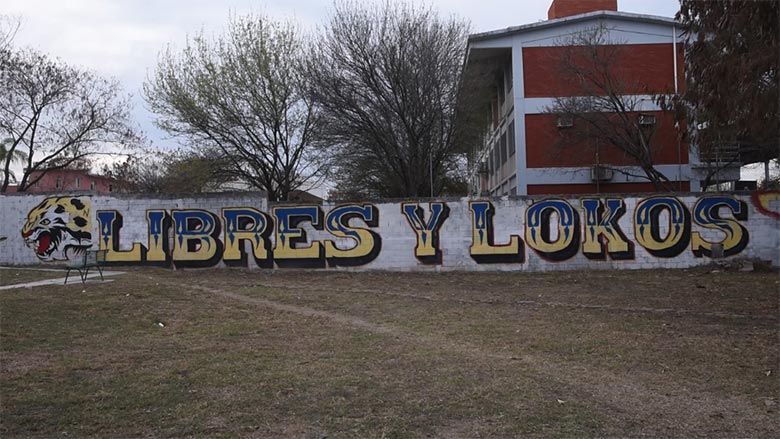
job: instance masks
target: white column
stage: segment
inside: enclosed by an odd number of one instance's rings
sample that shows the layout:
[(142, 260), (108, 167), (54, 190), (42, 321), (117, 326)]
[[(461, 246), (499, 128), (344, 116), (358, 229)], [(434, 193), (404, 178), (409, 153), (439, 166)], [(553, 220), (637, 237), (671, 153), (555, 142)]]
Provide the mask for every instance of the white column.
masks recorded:
[(513, 86), (515, 136), (516, 154), (515, 152), (517, 195), (528, 195), (528, 182), (526, 152), (525, 119), (524, 80), (523, 75), (522, 42), (518, 39), (514, 39), (512, 45), (512, 64)]

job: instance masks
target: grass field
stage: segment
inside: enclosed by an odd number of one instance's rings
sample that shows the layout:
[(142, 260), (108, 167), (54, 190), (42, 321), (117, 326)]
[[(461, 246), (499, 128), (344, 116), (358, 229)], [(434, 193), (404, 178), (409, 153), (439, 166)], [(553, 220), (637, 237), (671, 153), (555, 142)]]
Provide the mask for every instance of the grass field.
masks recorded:
[(12, 285), (48, 279), (60, 278), (65, 275), (65, 269), (46, 269), (24, 268), (8, 268), (0, 267), (0, 286)]
[(0, 437), (102, 437), (432, 438), (617, 436), (684, 437), (775, 437), (780, 436), (778, 318), (780, 279), (776, 273), (713, 272), (709, 269), (651, 271), (539, 273), (386, 273), (213, 270), (172, 271), (139, 267), (105, 282), (0, 290)]

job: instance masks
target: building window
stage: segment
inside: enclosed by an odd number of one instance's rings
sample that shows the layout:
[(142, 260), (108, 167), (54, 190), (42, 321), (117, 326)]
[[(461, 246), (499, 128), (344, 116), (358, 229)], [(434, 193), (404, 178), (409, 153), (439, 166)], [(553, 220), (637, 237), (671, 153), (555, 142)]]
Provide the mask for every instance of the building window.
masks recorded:
[(505, 84), (505, 79), (501, 73), (498, 78), (498, 94), (499, 104), (502, 105), (504, 104), (506, 95)]
[(112, 192), (113, 190), (113, 186), (112, 184), (108, 184), (108, 192)]
[(507, 161), (507, 134), (508, 133), (504, 132), (501, 137), (500, 139), (500, 143), (501, 163), (502, 165), (506, 163)]
[(569, 128), (573, 127), (574, 122), (573, 117), (572, 115), (567, 114), (563, 114), (558, 116), (557, 123), (557, 127), (560, 128)]
[(498, 143), (495, 143), (493, 148), (494, 150), (494, 167), (497, 174), (500, 170), (501, 162), (501, 157)]
[(510, 157), (514, 155), (516, 150), (515, 127), (514, 119), (510, 124), (508, 128), (508, 141), (509, 155)]
[(90, 190), (94, 191), (96, 188), (96, 183), (93, 179), (90, 184)]
[(499, 104), (497, 99), (493, 99), (491, 102), (491, 109), (493, 128), (494, 129), (498, 128), (500, 120), (499, 111), (500, 109)]
[(504, 71), (504, 75), (506, 80), (506, 84), (507, 92), (513, 89), (513, 84), (512, 67), (511, 60), (506, 66)]
[(75, 186), (76, 188), (80, 188), (80, 177), (76, 177), (75, 180)]
[(61, 189), (62, 187), (62, 178), (57, 176), (55, 184), (55, 189)]

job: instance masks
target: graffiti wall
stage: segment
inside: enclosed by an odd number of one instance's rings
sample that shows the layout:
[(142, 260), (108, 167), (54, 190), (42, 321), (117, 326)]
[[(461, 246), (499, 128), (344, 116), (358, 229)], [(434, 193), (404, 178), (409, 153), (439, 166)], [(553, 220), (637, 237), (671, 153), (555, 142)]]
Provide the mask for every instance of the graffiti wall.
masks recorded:
[(142, 198), (137, 196), (61, 195), (54, 196), (24, 195), (0, 196), (0, 265), (54, 264), (66, 262), (89, 248), (106, 250), (109, 264), (190, 267), (237, 266), (264, 269), (293, 268), (419, 270), (549, 270), (595, 268), (659, 268), (686, 267), (709, 263), (715, 245), (725, 257), (759, 258), (780, 264), (780, 193), (758, 192), (748, 195), (727, 194), (653, 195), (642, 197), (603, 196), (434, 200), (393, 203), (325, 203), (321, 205), (270, 204), (261, 196), (242, 194), (217, 194), (196, 198)]

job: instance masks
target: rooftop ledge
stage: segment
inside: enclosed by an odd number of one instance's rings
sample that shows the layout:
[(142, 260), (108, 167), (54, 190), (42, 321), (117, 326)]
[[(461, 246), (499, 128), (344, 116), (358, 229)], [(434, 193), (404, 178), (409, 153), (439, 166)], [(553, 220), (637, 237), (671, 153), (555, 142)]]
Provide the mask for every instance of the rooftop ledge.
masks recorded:
[(485, 40), (511, 35), (544, 28), (590, 20), (596, 18), (612, 18), (629, 21), (667, 25), (678, 25), (679, 23), (672, 18), (660, 16), (632, 13), (619, 11), (602, 10), (549, 20), (543, 20), (538, 22), (496, 30), (479, 33), (471, 34), (468, 39), (469, 42)]

